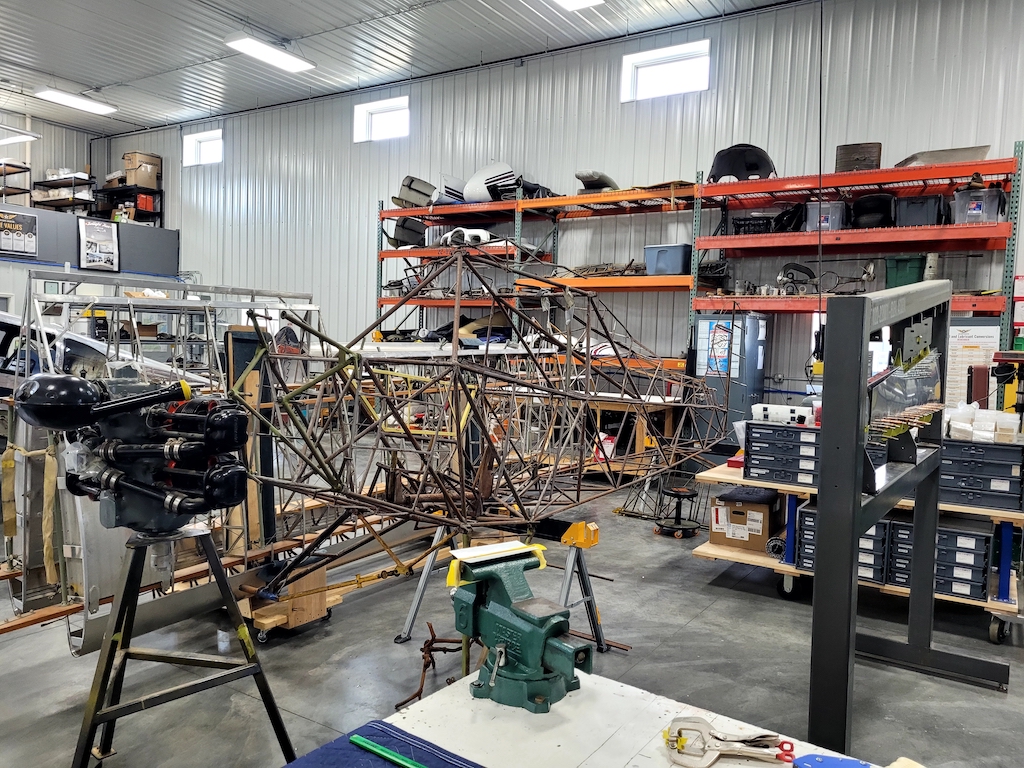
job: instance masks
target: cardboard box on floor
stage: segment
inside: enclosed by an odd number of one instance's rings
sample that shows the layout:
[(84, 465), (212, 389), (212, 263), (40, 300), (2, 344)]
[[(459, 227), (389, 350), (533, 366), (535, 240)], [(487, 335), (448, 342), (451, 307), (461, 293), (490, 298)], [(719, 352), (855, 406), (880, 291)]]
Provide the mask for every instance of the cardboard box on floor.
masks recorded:
[(766, 544), (771, 537), (780, 534), (785, 524), (781, 495), (772, 504), (762, 504), (739, 501), (726, 501), (716, 498), (711, 509), (711, 527), (709, 539), (711, 543), (765, 553)]

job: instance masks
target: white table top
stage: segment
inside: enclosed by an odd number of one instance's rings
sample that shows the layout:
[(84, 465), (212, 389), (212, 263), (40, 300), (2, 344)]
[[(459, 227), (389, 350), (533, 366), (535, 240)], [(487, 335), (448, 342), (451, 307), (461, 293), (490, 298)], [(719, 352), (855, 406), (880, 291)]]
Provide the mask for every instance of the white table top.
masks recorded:
[[(755, 733), (762, 729), (605, 678), (580, 672), (581, 688), (553, 705), (549, 713), (538, 714), (472, 697), (468, 685), (478, 677), (475, 673), (385, 719), (391, 724), (487, 768), (521, 768), (525, 766), (556, 766), (566, 768), (673, 768), (662, 734), (676, 716), (702, 716), (721, 730), (736, 734)], [(716, 768), (733, 766), (764, 767), (769, 765), (763, 761), (724, 757), (715, 763)], [(793, 739), (797, 757), (809, 754), (837, 754)]]

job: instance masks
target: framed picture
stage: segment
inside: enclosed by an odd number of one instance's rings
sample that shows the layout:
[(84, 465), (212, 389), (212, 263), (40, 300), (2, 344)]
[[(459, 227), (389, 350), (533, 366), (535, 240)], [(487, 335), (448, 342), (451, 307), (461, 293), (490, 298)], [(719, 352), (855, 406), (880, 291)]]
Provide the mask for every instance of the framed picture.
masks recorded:
[(79, 268), (84, 269), (110, 271), (115, 272), (119, 271), (119, 251), (117, 226), (114, 222), (95, 219), (79, 218), (80, 261)]

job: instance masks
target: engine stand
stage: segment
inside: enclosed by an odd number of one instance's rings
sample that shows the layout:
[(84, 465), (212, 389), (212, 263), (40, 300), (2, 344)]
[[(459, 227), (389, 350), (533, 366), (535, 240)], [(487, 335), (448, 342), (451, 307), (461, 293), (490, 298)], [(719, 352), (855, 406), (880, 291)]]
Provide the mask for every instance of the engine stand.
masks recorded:
[[(294, 761), (296, 756), (281, 715), (263, 671), (252, 640), (229, 584), (208, 529), (203, 526), (191, 526), (167, 535), (151, 536), (133, 534), (126, 545), (129, 551), (122, 569), (121, 587), (115, 597), (83, 719), (72, 768), (87, 768), (90, 755), (101, 761), (113, 754), (112, 743), (117, 719), (171, 701), (249, 676), (254, 678), (286, 762)], [(241, 646), (244, 659), (192, 653), (160, 651), (132, 647), (132, 631), (142, 582), (147, 550), (153, 544), (180, 540), (194, 537), (202, 547)], [(221, 671), (191, 683), (182, 684), (124, 702), (120, 701), (126, 666), (128, 659), (216, 669)], [(93, 747), (97, 729), (102, 725), (99, 746)]]

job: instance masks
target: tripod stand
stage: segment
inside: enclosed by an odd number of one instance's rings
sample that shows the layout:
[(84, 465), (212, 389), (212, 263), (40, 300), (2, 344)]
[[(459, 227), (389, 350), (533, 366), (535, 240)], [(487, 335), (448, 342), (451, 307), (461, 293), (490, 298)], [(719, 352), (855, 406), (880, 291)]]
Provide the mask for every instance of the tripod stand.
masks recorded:
[[(121, 717), (249, 676), (254, 678), (286, 762), (293, 762), (296, 757), (281, 715), (263, 671), (249, 632), (233, 594), (208, 528), (196, 526), (182, 529), (170, 534), (153, 536), (133, 534), (126, 545), (129, 551), (122, 569), (121, 586), (115, 598), (104, 637), (73, 761), (72, 768), (87, 768), (90, 755), (101, 761), (113, 754), (112, 745), (116, 721)], [(183, 652), (150, 650), (132, 646), (132, 633), (148, 548), (154, 544), (179, 540), (195, 537), (203, 550), (242, 649), (244, 659)], [(124, 702), (120, 701), (126, 666), (129, 659), (215, 669), (216, 673), (193, 682), (179, 685)], [(99, 745), (93, 748), (97, 729), (102, 726)]]

